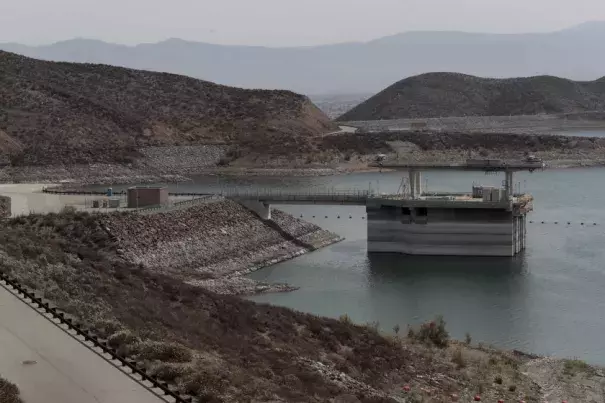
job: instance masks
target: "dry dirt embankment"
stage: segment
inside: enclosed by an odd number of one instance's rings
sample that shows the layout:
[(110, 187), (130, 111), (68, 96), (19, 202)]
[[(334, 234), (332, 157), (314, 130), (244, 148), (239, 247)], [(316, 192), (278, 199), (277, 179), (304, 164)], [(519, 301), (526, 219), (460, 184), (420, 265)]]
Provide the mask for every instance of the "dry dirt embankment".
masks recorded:
[(272, 209), (272, 222), (266, 222), (236, 202), (225, 200), (179, 210), (147, 215), (131, 214), (113, 214), (105, 216), (101, 219), (108, 231), (119, 242), (121, 255), (134, 264), (141, 264), (149, 270), (169, 275), (190, 284), (204, 287), (221, 294), (249, 294), (257, 292), (290, 290), (291, 286), (260, 284), (241, 276), (251, 271), (291, 258), (337, 241), (341, 238), (312, 224), (297, 219), (279, 210)]

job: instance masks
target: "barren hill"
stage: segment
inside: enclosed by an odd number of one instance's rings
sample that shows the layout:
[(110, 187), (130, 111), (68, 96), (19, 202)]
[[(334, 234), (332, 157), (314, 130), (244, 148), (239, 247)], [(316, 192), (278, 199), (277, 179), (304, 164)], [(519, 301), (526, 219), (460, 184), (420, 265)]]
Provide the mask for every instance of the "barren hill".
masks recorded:
[(493, 79), (454, 73), (428, 73), (401, 80), (344, 114), (338, 119), (343, 121), (409, 118), (425, 118), (455, 116), (484, 116), (527, 115), (545, 113), (563, 113), (602, 110), (605, 106), (605, 77), (595, 81), (580, 82), (551, 76), (539, 76), (523, 78)]
[(229, 142), (237, 144), (302, 142), (306, 139), (334, 129), (334, 124), (304, 96), (287, 91), (247, 90), (229, 87), (174, 74), (158, 73), (101, 65), (46, 62), (0, 51), (0, 116), (1, 150), (7, 152), (14, 164), (41, 165), (61, 163), (125, 162), (136, 156), (139, 148), (147, 146), (188, 145)]

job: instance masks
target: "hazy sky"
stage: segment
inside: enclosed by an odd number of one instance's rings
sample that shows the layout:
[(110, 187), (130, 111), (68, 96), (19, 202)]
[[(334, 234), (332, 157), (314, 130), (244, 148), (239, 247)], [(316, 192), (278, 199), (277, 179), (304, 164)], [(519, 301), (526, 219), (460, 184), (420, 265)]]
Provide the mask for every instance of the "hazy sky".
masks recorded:
[(225, 44), (255, 44), (271, 46), (320, 44), (347, 41), (364, 41), (391, 34), (413, 30), (455, 30), (504, 33), (549, 31), (563, 28), (590, 20), (605, 20), (605, 0), (211, 0), (0, 0), (0, 42), (18, 42), (30, 44), (41, 44), (77, 37), (94, 38), (119, 43), (153, 42), (171, 37)]

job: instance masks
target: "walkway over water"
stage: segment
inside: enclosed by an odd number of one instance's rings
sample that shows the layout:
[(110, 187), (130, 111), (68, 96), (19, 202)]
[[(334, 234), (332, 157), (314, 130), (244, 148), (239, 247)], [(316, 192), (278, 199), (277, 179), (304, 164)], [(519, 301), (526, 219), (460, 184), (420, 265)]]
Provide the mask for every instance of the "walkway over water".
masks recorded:
[(386, 162), (369, 164), (369, 166), (374, 168), (397, 169), (425, 171), (430, 170), (475, 171), (503, 172), (526, 171), (531, 171), (545, 168), (545, 164), (540, 161), (533, 162), (525, 161), (480, 160), (469, 160), (465, 163), (453, 163), (449, 164), (439, 163), (392, 163)]
[(275, 190), (270, 190), (264, 191), (260, 190), (250, 191), (234, 189), (221, 190), (220, 196), (236, 199), (253, 200), (282, 204), (338, 204), (361, 205), (366, 205), (369, 199), (377, 197), (376, 193), (369, 191), (361, 191), (357, 190), (347, 191), (321, 192), (315, 192), (311, 191), (305, 192), (298, 192)]

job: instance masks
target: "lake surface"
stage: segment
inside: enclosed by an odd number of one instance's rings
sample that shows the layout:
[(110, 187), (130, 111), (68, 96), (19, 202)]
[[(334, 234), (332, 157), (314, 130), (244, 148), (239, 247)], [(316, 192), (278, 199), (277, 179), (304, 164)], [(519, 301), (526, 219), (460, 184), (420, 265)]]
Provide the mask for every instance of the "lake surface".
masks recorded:
[(558, 134), (571, 136), (588, 137), (605, 137), (605, 129), (599, 128), (601, 129), (581, 129), (573, 130), (558, 132), (553, 132), (553, 134)]
[[(301, 288), (290, 293), (255, 296), (252, 300), (285, 306), (316, 314), (337, 317), (345, 313), (358, 322), (378, 322), (383, 330), (389, 331), (398, 324), (404, 332), (407, 325), (429, 320), (439, 314), (444, 315), (452, 336), (461, 340), (468, 331), (475, 342), (487, 342), (503, 348), (514, 348), (536, 353), (579, 358), (597, 364), (605, 364), (605, 260), (605, 168), (579, 168), (519, 174), (515, 178), (518, 187), (535, 195), (534, 211), (529, 217), (527, 251), (514, 258), (415, 257), (392, 254), (367, 255), (365, 208), (352, 206), (278, 206), (283, 210), (347, 237), (345, 241), (310, 254), (252, 273), (250, 278), (272, 282), (287, 282)], [(179, 191), (206, 191), (235, 186), (251, 189), (277, 188), (326, 190), (365, 189), (372, 188), (384, 193), (397, 192), (401, 179), (401, 172), (361, 173), (332, 177), (219, 179), (215, 177), (195, 178), (195, 183), (177, 185)], [(470, 190), (473, 182), (484, 184), (500, 184), (503, 177), (478, 173), (430, 172), (425, 175), (428, 191), (446, 190), (459, 191)]]

